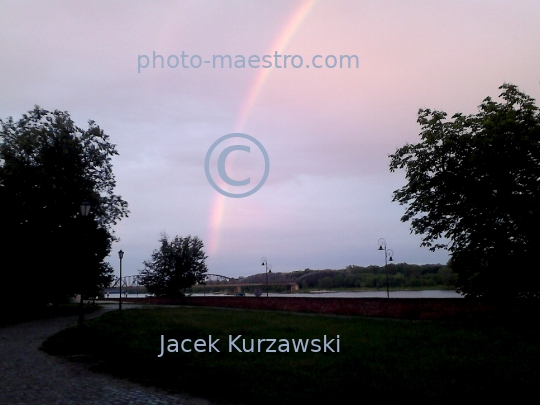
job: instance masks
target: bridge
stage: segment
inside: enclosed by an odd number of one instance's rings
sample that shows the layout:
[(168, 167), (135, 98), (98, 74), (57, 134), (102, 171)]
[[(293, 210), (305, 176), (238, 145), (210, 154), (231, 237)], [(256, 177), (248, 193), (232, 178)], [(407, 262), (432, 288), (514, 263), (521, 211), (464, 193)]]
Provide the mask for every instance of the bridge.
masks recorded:
[(118, 277), (115, 278), (109, 287), (104, 289), (104, 294), (113, 293), (118, 294), (121, 286), (122, 294), (136, 294), (140, 293), (142, 294), (146, 292), (146, 288), (141, 284), (141, 275), (133, 275), (131, 276), (126, 276), (121, 279)]
[[(234, 278), (222, 275), (207, 273), (205, 276), (204, 283), (197, 284), (194, 286), (203, 286), (203, 290), (207, 287), (233, 287), (235, 293), (242, 292), (242, 287), (261, 286), (290, 286), (291, 291), (298, 291), (298, 285), (294, 279), (282, 273), (269, 273), (267, 283), (266, 274), (262, 274), (246, 277)], [(141, 283), (142, 279), (140, 275), (125, 276), (121, 279), (117, 277), (111, 284), (110, 287), (104, 289), (105, 294), (110, 293), (119, 293), (120, 287), (123, 293), (142, 293), (144, 287)]]
[(207, 274), (203, 285), (211, 287), (212, 286), (220, 286), (234, 287), (235, 294), (242, 291), (242, 287), (255, 286), (290, 286), (291, 291), (298, 291), (298, 285), (294, 279), (282, 273), (268, 273), (268, 280), (265, 274), (261, 274), (247, 277), (233, 278), (216, 274)]

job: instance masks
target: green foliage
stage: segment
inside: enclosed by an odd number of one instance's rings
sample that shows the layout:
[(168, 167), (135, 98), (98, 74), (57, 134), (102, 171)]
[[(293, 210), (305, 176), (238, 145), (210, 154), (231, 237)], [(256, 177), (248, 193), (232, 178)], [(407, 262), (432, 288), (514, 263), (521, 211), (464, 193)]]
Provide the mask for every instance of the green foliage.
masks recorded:
[[(390, 170), (405, 169), (407, 185), (394, 192), (393, 200), (407, 206), (401, 221), (411, 221), (411, 232), (423, 235), (421, 246), (437, 249), (447, 249), (451, 254), (451, 266), (459, 275), (457, 283), (459, 291), (468, 296), (479, 297), (515, 297), (524, 295), (535, 296), (540, 290), (540, 272), (528, 263), (540, 241), (540, 146), (540, 113), (532, 98), (520, 92), (515, 85), (503, 84), (500, 104), (487, 97), (480, 106), (478, 114), (466, 116), (458, 112), (449, 121), (445, 112), (419, 109), (418, 122), (422, 128), (420, 135), (422, 142), (413, 145), (408, 143), (391, 156)], [(504, 277), (504, 271), (514, 269), (520, 272), (520, 277)]]
[[(120, 219), (128, 214), (127, 203), (114, 193), (115, 181), (110, 160), (117, 152), (105, 133), (93, 121), (89, 121), (89, 128), (84, 130), (76, 126), (67, 112), (58, 111), (50, 112), (36, 106), (17, 122), (10, 117), (4, 121), (0, 120), (0, 207), (2, 214), (3, 253), (10, 258), (11, 265), (2, 267), (3, 284), (9, 286), (3, 295), (4, 299), (11, 299), (10, 294), (20, 294), (20, 289), (24, 288), (26, 302), (46, 303), (64, 300), (67, 296), (75, 294), (94, 295), (100, 287), (108, 285), (112, 277), (112, 267), (103, 261), (109, 253), (114, 236), (111, 228)], [(81, 203), (85, 200), (91, 204), (89, 217), (82, 217), (79, 212)]]
[(203, 283), (207, 272), (207, 268), (205, 262), (206, 256), (203, 250), (203, 242), (196, 236), (194, 237), (188, 236), (184, 238), (177, 236), (173, 239), (169, 241), (166, 235), (162, 235), (160, 241), (161, 245), (159, 249), (155, 250), (152, 255), (152, 260), (144, 262), (145, 268), (140, 271), (141, 279), (141, 283), (147, 287), (149, 292), (159, 297), (174, 297), (183, 296), (182, 290), (192, 286), (197, 283)]
[[(365, 267), (350, 265), (346, 269), (338, 270), (309, 270), (292, 272), (288, 275), (294, 275), (300, 288), (303, 289), (325, 289), (348, 288), (357, 288), (376, 289), (386, 287), (386, 271), (384, 266), (381, 267), (373, 265)], [(438, 264), (431, 264), (421, 265), (402, 263), (395, 264), (393, 263), (388, 265), (388, 272), (389, 286), (392, 288), (417, 288), (439, 286), (452, 286), (456, 276), (451, 269), (447, 268), (451, 275), (445, 277), (439, 275), (439, 270), (445, 266)]]

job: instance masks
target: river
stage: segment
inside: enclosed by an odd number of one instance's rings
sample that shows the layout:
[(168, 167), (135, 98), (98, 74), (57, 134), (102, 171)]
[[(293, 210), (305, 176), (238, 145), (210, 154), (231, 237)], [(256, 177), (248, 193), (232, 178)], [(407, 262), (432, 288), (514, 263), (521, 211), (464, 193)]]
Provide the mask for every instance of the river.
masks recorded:
[[(276, 293), (269, 293), (269, 297), (304, 297), (321, 298), (325, 297), (338, 298), (386, 298), (388, 293), (384, 290), (379, 291), (344, 292), (325, 292), (303, 293), (284, 294)], [(452, 290), (423, 290), (419, 291), (411, 290), (403, 290), (401, 291), (390, 291), (390, 298), (462, 298), (461, 295)], [(128, 294), (127, 298), (144, 298), (146, 294)], [(206, 293), (206, 296), (220, 296), (227, 297), (231, 295)], [(118, 298), (119, 294), (110, 293), (108, 298)], [(192, 294), (192, 296), (203, 296), (203, 294)], [(246, 296), (253, 296), (253, 294), (246, 294)], [(263, 292), (263, 297), (267, 294)]]

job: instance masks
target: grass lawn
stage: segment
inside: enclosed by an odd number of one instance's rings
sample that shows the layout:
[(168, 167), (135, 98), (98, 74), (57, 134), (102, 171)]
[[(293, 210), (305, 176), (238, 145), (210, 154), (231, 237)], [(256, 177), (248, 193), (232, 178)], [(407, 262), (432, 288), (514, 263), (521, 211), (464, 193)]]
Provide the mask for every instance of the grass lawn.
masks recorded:
[[(499, 402), (502, 395), (511, 395), (515, 402), (535, 392), (540, 379), (540, 342), (532, 326), (517, 322), (436, 322), (370, 319), (366, 318), (233, 309), (184, 307), (114, 311), (86, 323), (87, 327), (82, 333), (75, 328), (65, 330), (45, 341), (42, 348), (48, 353), (86, 361), (92, 369), (143, 383), (207, 398), (216, 402), (252, 404), (295, 404), (350, 403), (352, 397), (357, 403), (374, 404), (404, 403), (409, 400), (416, 403)], [(229, 352), (229, 336), (243, 335), (236, 343), (243, 351), (241, 340), (264, 339), (322, 339), (325, 334), (330, 340), (340, 336), (340, 352), (295, 352), (291, 345), (289, 353), (265, 353), (269, 342), (261, 342), (261, 353)], [(161, 358), (161, 335), (180, 342), (185, 339), (220, 339), (215, 346), (220, 352), (192, 352), (165, 353)], [(330, 346), (337, 351), (336, 341)], [(194, 349), (191, 343), (185, 349)], [(271, 348), (278, 349), (278, 342)]]

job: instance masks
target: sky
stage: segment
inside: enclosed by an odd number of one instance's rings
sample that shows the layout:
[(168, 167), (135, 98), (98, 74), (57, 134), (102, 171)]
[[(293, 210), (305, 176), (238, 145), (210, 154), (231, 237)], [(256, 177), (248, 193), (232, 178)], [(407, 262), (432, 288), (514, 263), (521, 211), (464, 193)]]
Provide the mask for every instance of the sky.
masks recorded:
[[(274, 272), (384, 264), (384, 254), (377, 250), (379, 237), (385, 239), (396, 263), (447, 263), (448, 252), (420, 247), (421, 236), (410, 233), (410, 224), (399, 221), (406, 208), (392, 201), (392, 192), (406, 185), (404, 171), (389, 172), (389, 155), (407, 143), (419, 143), (420, 128), (416, 121), (419, 108), (474, 114), (485, 96), (498, 97), (502, 83), (511, 83), (533, 98), (540, 98), (540, 1), (410, 1), (313, 0), (231, 1), (0, 1), (0, 118), (19, 118), (36, 105), (49, 110), (68, 111), (77, 125), (84, 129), (92, 119), (109, 135), (119, 154), (112, 161), (117, 183), (115, 192), (128, 202), (130, 214), (114, 227), (117, 240), (108, 259), (118, 275), (118, 250), (124, 250), (123, 275), (136, 275), (158, 246), (161, 235), (197, 236), (204, 242), (209, 273), (236, 277), (262, 272), (261, 257), (266, 257)], [(230, 194), (247, 194), (259, 184), (258, 190), (243, 198), (224, 196), (211, 185), (205, 169), (207, 154), (212, 145), (227, 134), (245, 134), (255, 139), (233, 136), (217, 145), (208, 158), (208, 172), (216, 187)], [(222, 66), (216, 55), (231, 55), (232, 66)], [(220, 157), (226, 158), (219, 172)], [(224, 183), (228, 175), (233, 184)]]

